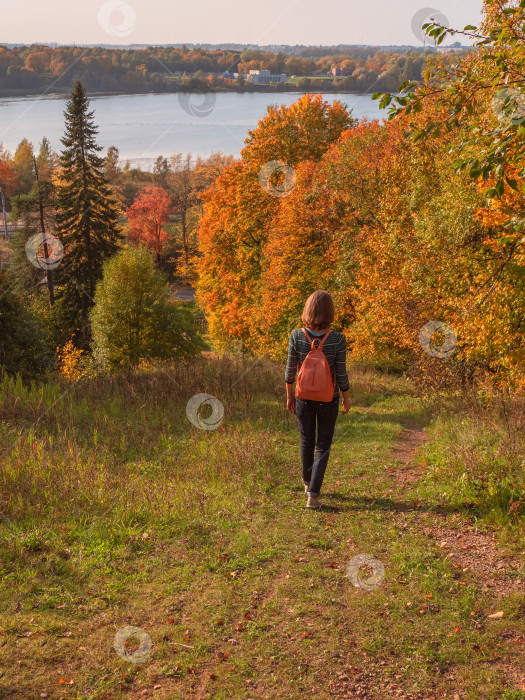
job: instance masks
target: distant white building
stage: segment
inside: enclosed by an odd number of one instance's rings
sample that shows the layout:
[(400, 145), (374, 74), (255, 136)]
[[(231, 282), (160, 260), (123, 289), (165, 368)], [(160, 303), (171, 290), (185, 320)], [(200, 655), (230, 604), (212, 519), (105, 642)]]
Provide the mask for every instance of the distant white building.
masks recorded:
[(443, 47), (443, 45), (436, 47), (437, 53), (448, 53), (461, 52), (470, 47), (462, 46), (460, 42), (455, 42), (449, 45)]
[(250, 70), (246, 80), (256, 84), (265, 84), (286, 82), (287, 76), (286, 74), (273, 74), (268, 70)]

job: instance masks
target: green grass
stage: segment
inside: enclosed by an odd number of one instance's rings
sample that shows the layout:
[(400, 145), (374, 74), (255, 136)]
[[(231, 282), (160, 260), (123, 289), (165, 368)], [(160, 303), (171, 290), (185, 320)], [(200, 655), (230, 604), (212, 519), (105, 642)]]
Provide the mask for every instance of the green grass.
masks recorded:
[[(351, 690), (365, 672), (377, 697), (396, 697), (387, 685), (425, 697), (518, 698), (524, 658), (518, 640), (525, 634), (522, 616), (524, 601), (518, 593), (496, 602), (473, 572), (458, 572), (438, 544), (422, 532), (420, 519), (434, 508), (444, 489), (452, 493), (457, 471), (446, 455), (452, 450), (446, 416), (431, 422), (408, 380), (367, 371), (353, 372), (351, 379), (353, 406), (349, 416), (340, 416), (323, 494), (324, 508), (319, 512), (306, 511), (300, 474), (295, 418), (284, 409), (282, 368), (271, 363), (201, 357), (190, 362), (77, 383), (24, 386), (6, 378), (1, 385), (1, 488), (0, 691), (1, 698), (98, 698), (297, 698), (307, 694), (326, 699)], [(419, 459), (428, 463), (427, 476), (410, 487), (401, 487), (391, 475), (394, 444), (408, 418), (427, 426), (430, 440)], [(221, 399), (226, 413), (219, 430), (196, 429), (186, 418), (187, 400), (202, 391)], [(369, 553), (382, 561), (386, 575), (378, 588), (369, 592), (352, 586), (346, 574), (347, 564), (359, 553)], [(153, 645), (144, 663), (123, 660), (113, 648), (116, 632), (130, 624), (147, 632)], [(446, 502), (453, 520), (472, 516), (461, 495)], [(456, 451), (469, 444), (465, 433), (454, 433)], [(520, 526), (519, 516), (508, 521), (505, 533), (516, 533)], [(495, 609), (505, 611), (503, 620), (486, 620)], [(128, 639), (128, 653), (138, 649), (138, 639)], [(502, 447), (505, 436), (494, 428)]]

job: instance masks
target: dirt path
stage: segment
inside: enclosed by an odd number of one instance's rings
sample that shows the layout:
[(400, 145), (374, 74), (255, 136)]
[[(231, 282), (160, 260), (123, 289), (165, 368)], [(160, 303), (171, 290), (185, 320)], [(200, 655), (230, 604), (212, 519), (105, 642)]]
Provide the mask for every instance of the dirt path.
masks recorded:
[(390, 468), (389, 473), (397, 479), (399, 486), (405, 487), (415, 482), (421, 477), (423, 470), (420, 466), (413, 463), (419, 449), (423, 446), (426, 441), (426, 436), (423, 428), (416, 422), (406, 421), (402, 431), (396, 441), (391, 459), (399, 463), (399, 467)]
[[(442, 550), (444, 560), (449, 561), (457, 575), (457, 590), (467, 583), (463, 579), (467, 577), (488, 597), (491, 614), (483, 621), (473, 619), (473, 625), (481, 634), (491, 623), (496, 624), (504, 618), (503, 605), (506, 596), (525, 593), (525, 565), (498, 541), (495, 530), (483, 530), (476, 526), (474, 520), (454, 512), (425, 513), (424, 508), (416, 508), (411, 525), (414, 534), (427, 536), (430, 546), (436, 546)], [(394, 698), (402, 700), (435, 700), (445, 698), (460, 700), (472, 696), (463, 694), (458, 681), (458, 692), (429, 691), (413, 694), (394, 682), (385, 681), (381, 667), (368, 661), (360, 667), (348, 667), (348, 674), (340, 685), (341, 698), (364, 698), (372, 700), (390, 700)], [(423, 428), (415, 422), (407, 421), (395, 442), (391, 457), (393, 464), (387, 471), (394, 480), (394, 490), (388, 492), (390, 498), (402, 497), (402, 501), (418, 503), (417, 484), (424, 475), (424, 467), (417, 459), (420, 450), (428, 438)], [(510, 623), (507, 629), (501, 629), (499, 636), (509, 648), (508, 656), (494, 653), (492, 663), (494, 668), (515, 687), (525, 691), (525, 669), (523, 665), (525, 636)], [(417, 614), (426, 614), (430, 604), (424, 604)], [(508, 695), (503, 697), (525, 698), (524, 694)], [(481, 651), (481, 645), (472, 647)], [(383, 494), (377, 493), (379, 501)], [(513, 647), (519, 650), (515, 654)]]
[(470, 572), (479, 579), (479, 585), (482, 590), (490, 593), (495, 598), (502, 598), (514, 592), (525, 593), (525, 570), (521, 561), (510, 553), (497, 540), (494, 532), (480, 530), (467, 521), (458, 521), (450, 523), (451, 518), (442, 516), (438, 518), (421, 518), (421, 530), (432, 538), (443, 551), (445, 556), (449, 558), (454, 567), (464, 572)]

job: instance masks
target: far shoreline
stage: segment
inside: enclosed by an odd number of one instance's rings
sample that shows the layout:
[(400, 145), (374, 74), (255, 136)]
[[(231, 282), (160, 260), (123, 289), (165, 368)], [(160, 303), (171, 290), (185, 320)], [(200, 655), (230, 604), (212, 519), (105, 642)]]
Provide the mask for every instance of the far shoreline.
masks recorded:
[[(305, 94), (340, 94), (357, 95), (362, 97), (367, 96), (372, 96), (375, 92), (359, 92), (335, 88), (319, 90), (292, 87), (284, 89), (275, 89), (262, 87), (255, 89), (241, 89), (243, 88), (229, 89), (224, 88), (218, 89), (210, 89), (204, 90), (194, 89), (171, 91), (163, 91), (131, 92), (127, 91), (119, 92), (112, 91), (108, 92), (87, 92), (89, 98), (95, 98), (100, 97), (133, 96), (164, 95), (191, 94), (222, 94), (226, 93), (247, 94), (284, 94), (288, 93)], [(71, 93), (69, 90), (62, 92), (37, 93), (25, 91), (20, 92), (15, 90), (4, 90), (0, 92), (0, 100), (8, 99), (25, 98), (41, 99), (48, 98), (60, 99), (69, 98)]]

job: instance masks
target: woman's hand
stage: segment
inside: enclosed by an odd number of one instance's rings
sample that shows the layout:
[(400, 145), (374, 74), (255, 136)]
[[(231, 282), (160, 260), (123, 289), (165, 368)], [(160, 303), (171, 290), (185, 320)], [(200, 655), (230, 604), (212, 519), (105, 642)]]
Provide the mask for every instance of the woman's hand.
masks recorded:
[(350, 408), (350, 403), (348, 395), (348, 391), (344, 392), (343, 391), (343, 395), (342, 402), (343, 408), (342, 412), (343, 414), (347, 414), (349, 412)]
[(286, 383), (287, 403), (287, 410), (295, 414), (295, 397), (293, 389), (293, 384)]

